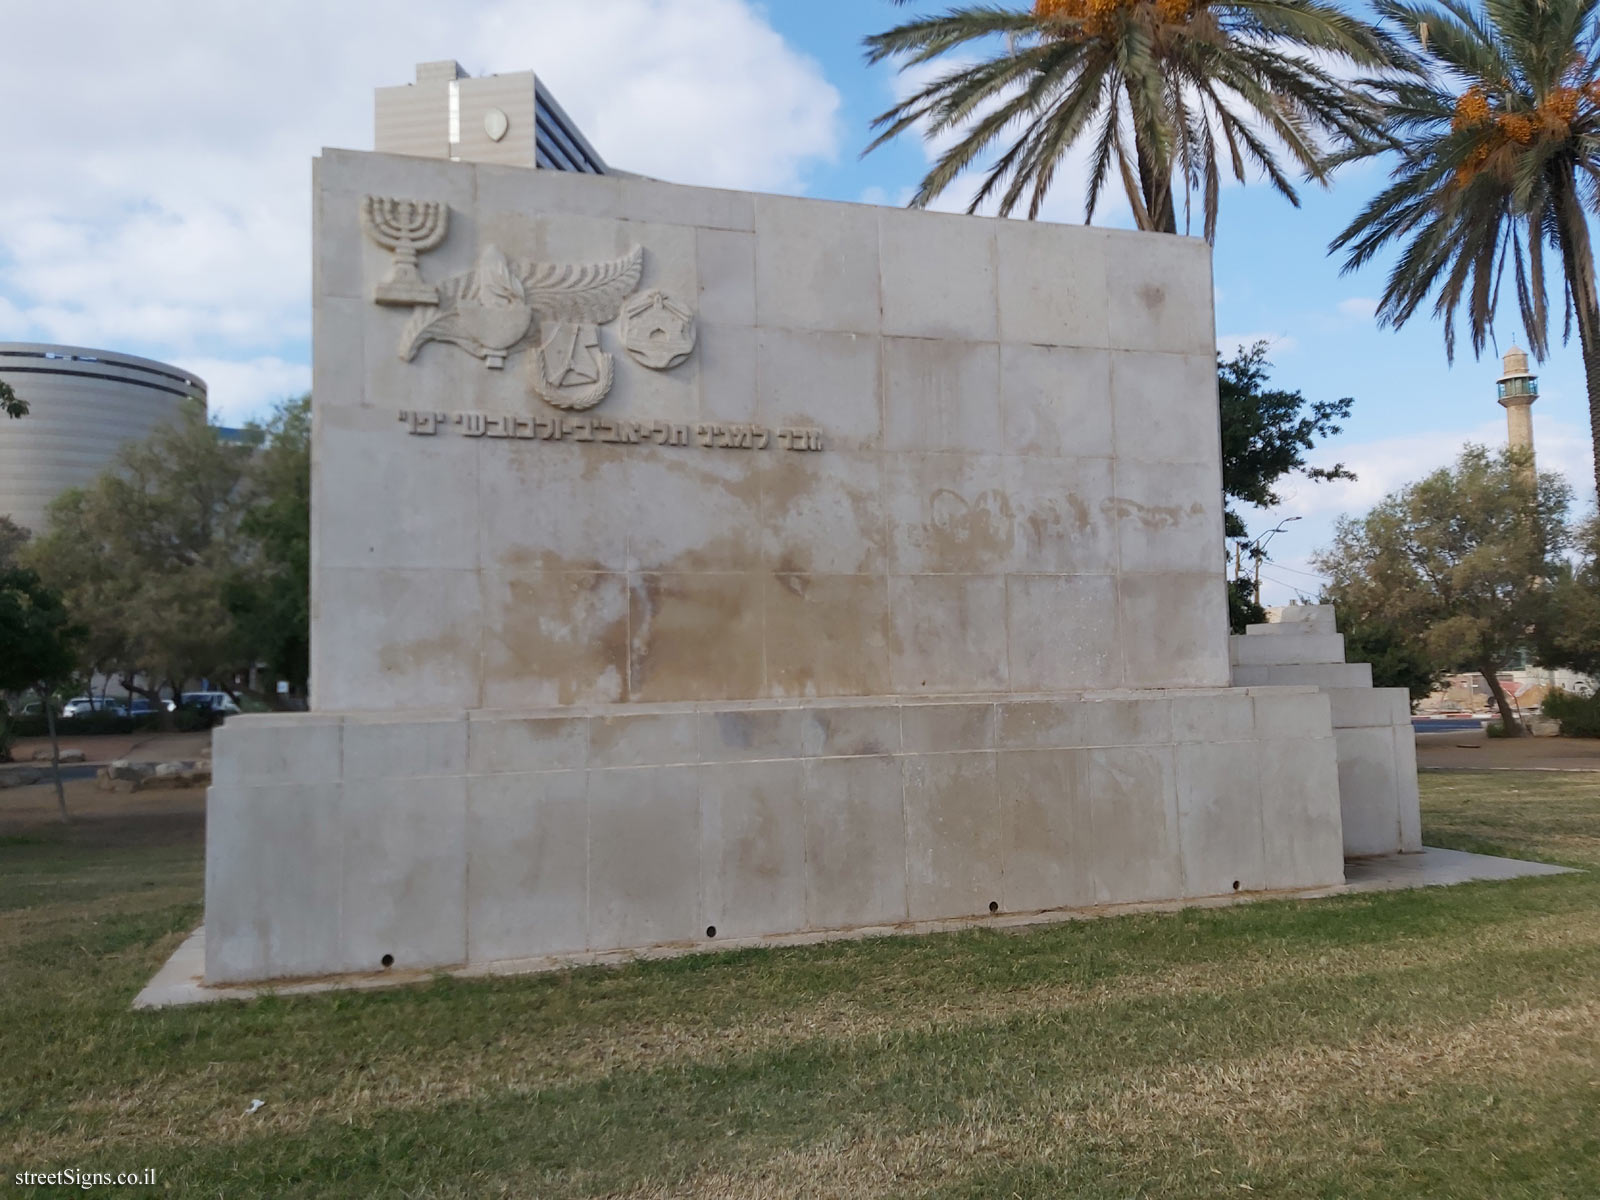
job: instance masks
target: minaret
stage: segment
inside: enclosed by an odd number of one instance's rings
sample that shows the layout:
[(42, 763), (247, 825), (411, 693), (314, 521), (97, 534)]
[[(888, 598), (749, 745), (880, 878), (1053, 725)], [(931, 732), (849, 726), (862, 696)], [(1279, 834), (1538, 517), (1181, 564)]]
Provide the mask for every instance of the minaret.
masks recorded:
[(1499, 403), (1507, 409), (1508, 437), (1508, 448), (1527, 450), (1531, 462), (1534, 450), (1531, 416), (1531, 405), (1538, 397), (1537, 377), (1529, 371), (1527, 354), (1514, 344), (1503, 357), (1503, 373), (1497, 382)]

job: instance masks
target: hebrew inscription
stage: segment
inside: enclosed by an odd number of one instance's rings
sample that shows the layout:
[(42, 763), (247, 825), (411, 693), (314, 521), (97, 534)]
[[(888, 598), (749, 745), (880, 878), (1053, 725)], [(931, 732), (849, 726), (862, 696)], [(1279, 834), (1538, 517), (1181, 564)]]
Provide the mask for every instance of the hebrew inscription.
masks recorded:
[(492, 414), (473, 411), (441, 412), (404, 409), (397, 414), (411, 435), (434, 436), (442, 432), (454, 432), (463, 436), (524, 440), (557, 441), (758, 450), (823, 451), (823, 431), (808, 427), (770, 427), (748, 423), (676, 423), (585, 416)]

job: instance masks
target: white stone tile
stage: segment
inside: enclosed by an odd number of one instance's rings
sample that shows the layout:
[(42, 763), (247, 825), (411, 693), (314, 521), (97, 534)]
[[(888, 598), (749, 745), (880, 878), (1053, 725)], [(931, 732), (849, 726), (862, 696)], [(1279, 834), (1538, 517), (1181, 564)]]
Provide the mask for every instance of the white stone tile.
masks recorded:
[(1095, 901), (1094, 866), (1095, 850), (1087, 750), (1021, 750), (996, 755), (1006, 835), (1001, 907), (1007, 913), (1092, 905)]
[(595, 767), (615, 767), (699, 762), (700, 752), (700, 716), (692, 712), (644, 714), (610, 713), (592, 717), (589, 729), (589, 763)]
[(797, 759), (774, 762), (724, 763), (701, 768), (701, 828), (704, 881), (703, 920), (721, 938), (792, 932), (804, 927), (806, 896), (806, 833), (804, 801), (806, 764)]
[(1220, 474), (1215, 465), (1134, 462), (1118, 460), (1115, 470), (1116, 501), (1121, 569), (1126, 572), (1207, 572), (1220, 579), (1225, 558)]
[(871, 757), (807, 760), (804, 804), (806, 824), (806, 923), (810, 929), (841, 929), (897, 923), (907, 920), (906, 871), (906, 838), (901, 767), (897, 757)]
[(880, 301), (877, 214), (873, 209), (773, 196), (756, 197), (756, 312), (760, 326), (802, 330), (830, 330), (874, 334), (880, 330)]
[(1259, 891), (1267, 886), (1257, 742), (1179, 744), (1175, 749), (1180, 840), (1186, 896), (1226, 895), (1236, 891)]
[(576, 770), (474, 777), (467, 781), (467, 939), (469, 960), (476, 963), (581, 951), (587, 947), (587, 884), (588, 834), (584, 771)]
[(1395, 757), (1396, 741), (1392, 730), (1387, 728), (1354, 728), (1335, 730), (1345, 855), (1354, 856), (1395, 853), (1400, 849), (1401, 837), (1399, 782)]
[(1256, 742), (1261, 783), (1265, 886), (1278, 889), (1318, 887), (1343, 883), (1344, 856), (1338, 798), (1338, 776), (1333, 738), (1270, 738)]
[(1219, 572), (1210, 574), (1122, 574), (1119, 584), (1119, 614), (1127, 687), (1226, 687), (1231, 680), (1227, 656), (1227, 610), (1225, 585)]
[(213, 733), (213, 779), (218, 786), (229, 784), (317, 784), (336, 781), (340, 778), (341, 750), (340, 718), (313, 714), (300, 715), (288, 723), (252, 714), (235, 715)]
[(589, 945), (591, 950), (632, 948), (704, 938), (704, 923), (700, 920), (701, 876), (700, 788), (698, 766), (680, 766), (671, 768), (590, 770), (588, 781), (590, 845), (589, 856)]
[(1166, 698), (1096, 699), (1074, 696), (1057, 699), (1004, 701), (997, 706), (997, 745), (1003, 748), (1136, 746), (1167, 744), (1173, 740), (1170, 702)]
[(747, 192), (680, 185), (643, 177), (622, 175), (617, 177), (618, 211), (633, 221), (648, 221), (735, 231), (751, 231), (754, 226), (754, 196)]
[(1103, 349), (1007, 344), (1001, 346), (1001, 394), (1006, 451), (1011, 454), (1036, 455), (1052, 458), (1112, 457), (1113, 449), (1110, 354)]
[(1007, 219), (997, 224), (997, 287), (1000, 315), (1000, 341), (1011, 343), (1107, 348), (1110, 344), (1106, 292), (1108, 245), (1105, 232), (1097, 229)]
[(905, 756), (902, 760), (905, 794), (909, 915), (914, 920), (974, 915), (990, 911), (989, 904), (1000, 905), (1005, 832), (1001, 816), (995, 755), (989, 752)]
[(1005, 459), (991, 455), (965, 455), (917, 452), (885, 456), (884, 496), (891, 566), (895, 571), (980, 574), (1005, 572), (1016, 560), (1015, 512), (1006, 486)]
[(589, 718), (581, 716), (524, 718), (480, 709), (468, 714), (468, 771), (474, 775), (506, 774), (583, 768), (587, 762)]
[[(783, 427), (820, 427), (829, 451), (878, 447), (881, 437), (879, 339), (857, 333), (762, 328), (756, 333), (758, 420), (774, 430)], [(778, 453), (776, 446), (765, 453)]]
[[(634, 511), (631, 492), (637, 448), (550, 441), (491, 445), (484, 441), (477, 465), (473, 511), (482, 516), (452, 531), (466, 553), (486, 568), (508, 571), (618, 571), (626, 568), (628, 541)], [(608, 497), (608, 504), (575, 504), (572, 499), (586, 488)]]
[(824, 757), (896, 754), (901, 749), (901, 707), (892, 705), (868, 705), (852, 704), (832, 706), (809, 704), (799, 710), (801, 725), (801, 754), (808, 757)]
[(481, 573), (483, 636), (481, 651), (482, 703), (491, 708), (527, 708), (590, 703), (612, 703), (624, 700), (628, 668), (630, 599), (626, 574), (573, 571), (495, 571)]
[(994, 341), (997, 335), (994, 223), (986, 219), (906, 210), (879, 210), (879, 225), (884, 333), (892, 335)]
[(1215, 347), (1211, 250), (1202, 240), (1151, 234), (1136, 235), (1114, 234), (1106, 277), (1106, 300), (1112, 344), (1137, 349), (1212, 355)]
[(1005, 628), (1005, 579), (1000, 576), (950, 575), (891, 576), (889, 583), (891, 630), (891, 680), (894, 691), (901, 694), (999, 691), (1007, 686), (1007, 658)]
[(701, 450), (697, 452), (641, 455), (628, 465), (629, 482), (627, 551), (630, 571), (704, 571), (753, 569), (763, 564), (765, 545), (761, 530), (761, 479), (749, 457), (757, 451)]
[(342, 721), (342, 777), (346, 780), (399, 779), (464, 775), (467, 763), (467, 722), (463, 713), (444, 720), (398, 719), (371, 715), (349, 716)]
[(1122, 666), (1119, 650), (1115, 577), (1109, 575), (1013, 575), (1006, 577), (1008, 645), (1011, 687), (1018, 691), (1058, 691), (1119, 685)]
[[(1416, 853), (1422, 850), (1416, 755), (1416, 742), (1415, 733), (1409, 722), (1393, 728), (1395, 747), (1394, 755), (1400, 839), (1398, 848), (1403, 853)], [(1404, 689), (1394, 689), (1403, 693)]]
[(752, 326), (700, 322), (695, 350), (700, 370), (700, 419), (710, 423), (757, 423), (760, 416), (757, 377), (757, 332)]
[(1325, 694), (1329, 697), (1333, 723), (1336, 728), (1362, 726), (1404, 726), (1409, 733), (1411, 727), (1409, 692), (1402, 688), (1325, 688)]
[(1281, 665), (1345, 663), (1344, 635), (1309, 635), (1288, 638), (1230, 637), (1230, 657), (1235, 665)]
[[(324, 973), (338, 969), (340, 882), (340, 786), (334, 771), (315, 784), (250, 785), (217, 781), (207, 796), (205, 977), (209, 984)], [(239, 717), (217, 731), (219, 740)]]
[(1332, 729), (1326, 694), (1299, 689), (1278, 691), (1256, 690), (1253, 699), (1255, 708), (1257, 736), (1263, 738), (1323, 738), (1331, 736)]
[(1185, 355), (1114, 351), (1110, 356), (1116, 455), (1121, 462), (1201, 463), (1214, 466), (1220, 462), (1220, 432), (1217, 395), (1217, 370), (1214, 352)]
[(900, 709), (901, 735), (906, 754), (992, 749), (996, 744), (996, 705), (989, 703), (956, 703), (904, 704)]
[(1172, 734), (1174, 742), (1228, 742), (1252, 738), (1255, 734), (1255, 712), (1252, 698), (1243, 694), (1212, 694), (1198, 697), (1175, 696), (1171, 701)]
[(1092, 749), (1089, 755), (1089, 782), (1095, 850), (1096, 901), (1103, 904), (1175, 898), (1182, 893), (1172, 746), (1124, 746)]
[(751, 233), (702, 228), (695, 230), (699, 287), (698, 320), (716, 325), (751, 326), (755, 320), (755, 236)]
[(404, 970), (459, 964), (466, 960), (466, 921), (465, 778), (443, 778), (348, 781), (344, 783), (339, 836), (342, 846), (340, 914), (342, 971), (377, 971), (385, 955), (392, 955), (392, 966)]
[(1001, 417), (999, 347), (991, 342), (964, 342), (944, 339), (887, 337), (883, 338), (884, 445), (889, 449), (976, 452), (999, 452), (1003, 446)]
[(764, 560), (784, 573), (860, 574), (882, 572), (886, 561), (887, 525), (881, 475), (881, 456), (873, 452), (840, 450), (821, 453), (787, 453), (762, 464), (760, 527), (765, 531)]
[(1034, 457), (1008, 457), (1004, 464), (1005, 489), (1014, 520), (1010, 570), (1029, 573), (1110, 574), (1118, 569), (1118, 515), (1112, 500), (1114, 467), (1111, 459), (1054, 459)]
[(725, 709), (697, 714), (700, 761), (707, 763), (728, 763), (769, 759), (797, 759), (802, 753), (802, 710), (794, 707)]

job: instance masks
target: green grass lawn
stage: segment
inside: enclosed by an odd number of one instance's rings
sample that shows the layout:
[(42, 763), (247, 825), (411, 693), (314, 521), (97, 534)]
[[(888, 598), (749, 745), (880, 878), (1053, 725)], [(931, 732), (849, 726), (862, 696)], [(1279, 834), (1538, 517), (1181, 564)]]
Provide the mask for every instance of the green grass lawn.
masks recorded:
[[(1239, 1197), (1600, 1197), (1600, 869), (1589, 874), (990, 931), (704, 956), (627, 967), (134, 1013), (128, 1002), (200, 917), (201, 856), (194, 829), (175, 826), (130, 846), (113, 837), (40, 831), (0, 838), (0, 1191), (18, 1170), (155, 1170), (165, 1193), (212, 1196), (632, 1196)], [(1432, 844), (1600, 867), (1600, 775), (1427, 774), (1423, 779), (1425, 837)]]

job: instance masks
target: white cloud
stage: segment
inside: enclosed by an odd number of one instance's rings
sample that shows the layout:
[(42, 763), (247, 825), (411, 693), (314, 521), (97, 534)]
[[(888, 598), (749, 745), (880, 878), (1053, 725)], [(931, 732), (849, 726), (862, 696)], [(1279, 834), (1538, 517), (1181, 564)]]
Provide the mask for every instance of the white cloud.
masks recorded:
[(233, 420), (286, 379), (264, 364), (300, 357), (309, 332), (309, 162), (322, 146), (371, 147), (372, 88), (409, 81), (415, 62), (455, 57), (473, 74), (536, 68), (607, 160), (620, 167), (685, 182), (756, 189), (803, 190), (808, 166), (838, 154), (840, 97), (817, 64), (785, 43), (750, 0), (614, 0), (580, 6), (561, 0), (474, 0), (448, 5), (409, 0), (332, 4), (287, 0), (249, 10), (197, 0), (153, 0), (138, 6), (65, 0), (49, 5), (13, 5), (6, 15), (7, 44), (70, 48), (54, 54), (12, 55), (0, 80), (0, 143), (6, 147), (9, 186), (0, 199), (0, 335), (130, 350), (181, 361), (237, 364), (239, 371), (212, 369), (214, 402)]
[(199, 358), (181, 358), (177, 364), (206, 380), (210, 399), (209, 412), (223, 425), (239, 425), (250, 419), (264, 417), (276, 403), (287, 398), (298, 397), (311, 389), (311, 370), (308, 364), (286, 361), (273, 355), (246, 360)]
[(1363, 297), (1352, 297), (1338, 302), (1337, 309), (1340, 315), (1354, 320), (1365, 321), (1371, 320), (1376, 311), (1377, 303), (1374, 299)]

